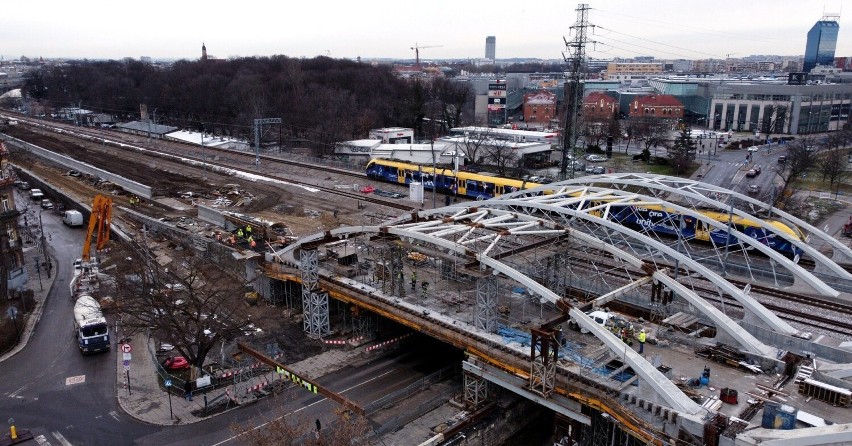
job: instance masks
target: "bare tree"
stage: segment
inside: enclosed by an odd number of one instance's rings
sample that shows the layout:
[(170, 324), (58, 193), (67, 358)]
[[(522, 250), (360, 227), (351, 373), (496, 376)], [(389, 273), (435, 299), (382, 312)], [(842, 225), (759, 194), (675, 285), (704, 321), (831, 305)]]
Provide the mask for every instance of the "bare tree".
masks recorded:
[(144, 251), (131, 249), (111, 257), (123, 260), (117, 263), (116, 307), (120, 313), (123, 328), (131, 333), (149, 330), (161, 341), (172, 345), (191, 364), (201, 367), (212, 348), (223, 341), (231, 341), (252, 325), (244, 297), (245, 284), (225, 271), (194, 255), (191, 247), (169, 253), (175, 258), (167, 267), (162, 267)]
[(480, 133), (465, 135), (460, 145), (462, 151), (471, 164), (478, 164), (484, 162), (487, 156), (486, 146), (492, 141), (490, 128), (489, 130)]
[(781, 187), (774, 199), (772, 205), (780, 206), (788, 203), (792, 193), (789, 193), (802, 178), (807, 171), (816, 165), (816, 152), (809, 150), (813, 143), (813, 139), (808, 137), (803, 137), (798, 140), (790, 144), (786, 157), (786, 161), (778, 164), (775, 170), (781, 180)]
[(827, 179), (830, 183), (829, 190), (833, 190), (835, 183), (839, 183), (846, 174), (847, 156), (842, 150), (839, 149), (827, 150), (823, 155), (819, 166), (823, 181)]
[(513, 148), (504, 140), (490, 140), (486, 146), (487, 157), (497, 169), (497, 174), (500, 176), (507, 176), (508, 168), (516, 165), (520, 158)]
[(669, 129), (668, 123), (663, 120), (656, 118), (651, 118), (643, 117), (631, 119), (636, 138), (642, 141), (646, 153), (650, 154), (650, 149), (663, 145), (668, 135)]

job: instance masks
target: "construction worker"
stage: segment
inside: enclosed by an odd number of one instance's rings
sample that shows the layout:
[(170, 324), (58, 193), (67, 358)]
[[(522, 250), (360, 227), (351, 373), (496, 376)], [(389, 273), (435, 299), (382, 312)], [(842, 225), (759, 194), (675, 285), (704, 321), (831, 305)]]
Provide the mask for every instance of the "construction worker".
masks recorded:
[(644, 351), (644, 347), (646, 340), (646, 333), (644, 329), (641, 329), (639, 333), (637, 338), (639, 343), (639, 349), (638, 353), (642, 355)]
[(247, 225), (245, 231), (246, 235), (249, 236), (251, 235), (252, 231), (252, 229), (250, 225)]
[(250, 246), (254, 246), (254, 241), (253, 237), (249, 234), (247, 237), (247, 241)]
[(244, 235), (242, 228), (239, 228), (237, 231), (237, 237), (241, 239), (245, 236)]

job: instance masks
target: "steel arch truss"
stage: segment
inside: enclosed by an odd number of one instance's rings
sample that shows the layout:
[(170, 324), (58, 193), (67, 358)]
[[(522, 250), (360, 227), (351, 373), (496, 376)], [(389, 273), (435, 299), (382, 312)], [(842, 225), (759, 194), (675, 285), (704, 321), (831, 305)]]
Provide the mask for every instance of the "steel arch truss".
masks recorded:
[[(780, 232), (768, 222), (776, 219), (785, 220), (832, 247), (836, 257), (852, 260), (852, 249), (830, 235), (793, 215), (747, 195), (718, 186), (689, 179), (660, 175), (633, 173), (615, 173), (559, 182), (558, 185), (598, 185), (613, 189), (645, 190), (645, 195), (667, 199), (671, 202), (677, 202), (693, 209), (700, 207), (710, 208), (723, 213), (731, 212), (736, 216), (750, 219), (765, 229), (770, 230), (778, 236), (788, 241), (813, 259), (815, 263), (830, 271), (842, 280), (852, 281), (852, 274), (841, 266), (808, 244), (806, 240), (795, 238), (784, 232)], [(521, 193), (514, 193), (500, 197), (505, 198), (523, 195)], [(829, 295), (836, 294), (817, 289), (821, 293)], [(754, 217), (764, 213), (764, 218)]]

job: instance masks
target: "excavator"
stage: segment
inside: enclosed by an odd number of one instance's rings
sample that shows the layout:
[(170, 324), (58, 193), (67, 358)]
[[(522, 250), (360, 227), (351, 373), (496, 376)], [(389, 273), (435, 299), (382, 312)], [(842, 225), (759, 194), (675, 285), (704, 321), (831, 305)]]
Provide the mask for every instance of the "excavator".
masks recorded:
[(87, 263), (90, 261), (90, 253), (92, 238), (96, 233), (96, 251), (101, 251), (109, 240), (112, 204), (112, 198), (102, 195), (96, 195), (93, 201), (92, 208), (85, 240), (82, 253), (82, 262)]

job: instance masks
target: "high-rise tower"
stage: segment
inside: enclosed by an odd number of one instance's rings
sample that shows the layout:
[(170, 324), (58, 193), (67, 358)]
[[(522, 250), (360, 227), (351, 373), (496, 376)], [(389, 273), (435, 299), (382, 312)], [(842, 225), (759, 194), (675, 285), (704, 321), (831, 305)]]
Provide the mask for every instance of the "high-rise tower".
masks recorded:
[(839, 18), (839, 14), (825, 14), (820, 21), (816, 22), (807, 35), (807, 41), (803, 66), (803, 71), (808, 72), (817, 65), (833, 65), (833, 63), (839, 30), (839, 25), (837, 21)]
[(487, 59), (496, 60), (496, 36), (486, 36), (485, 58)]
[(206, 61), (208, 59), (206, 47), (205, 43), (203, 43), (202, 46), (202, 54), (201, 59), (202, 61)]

